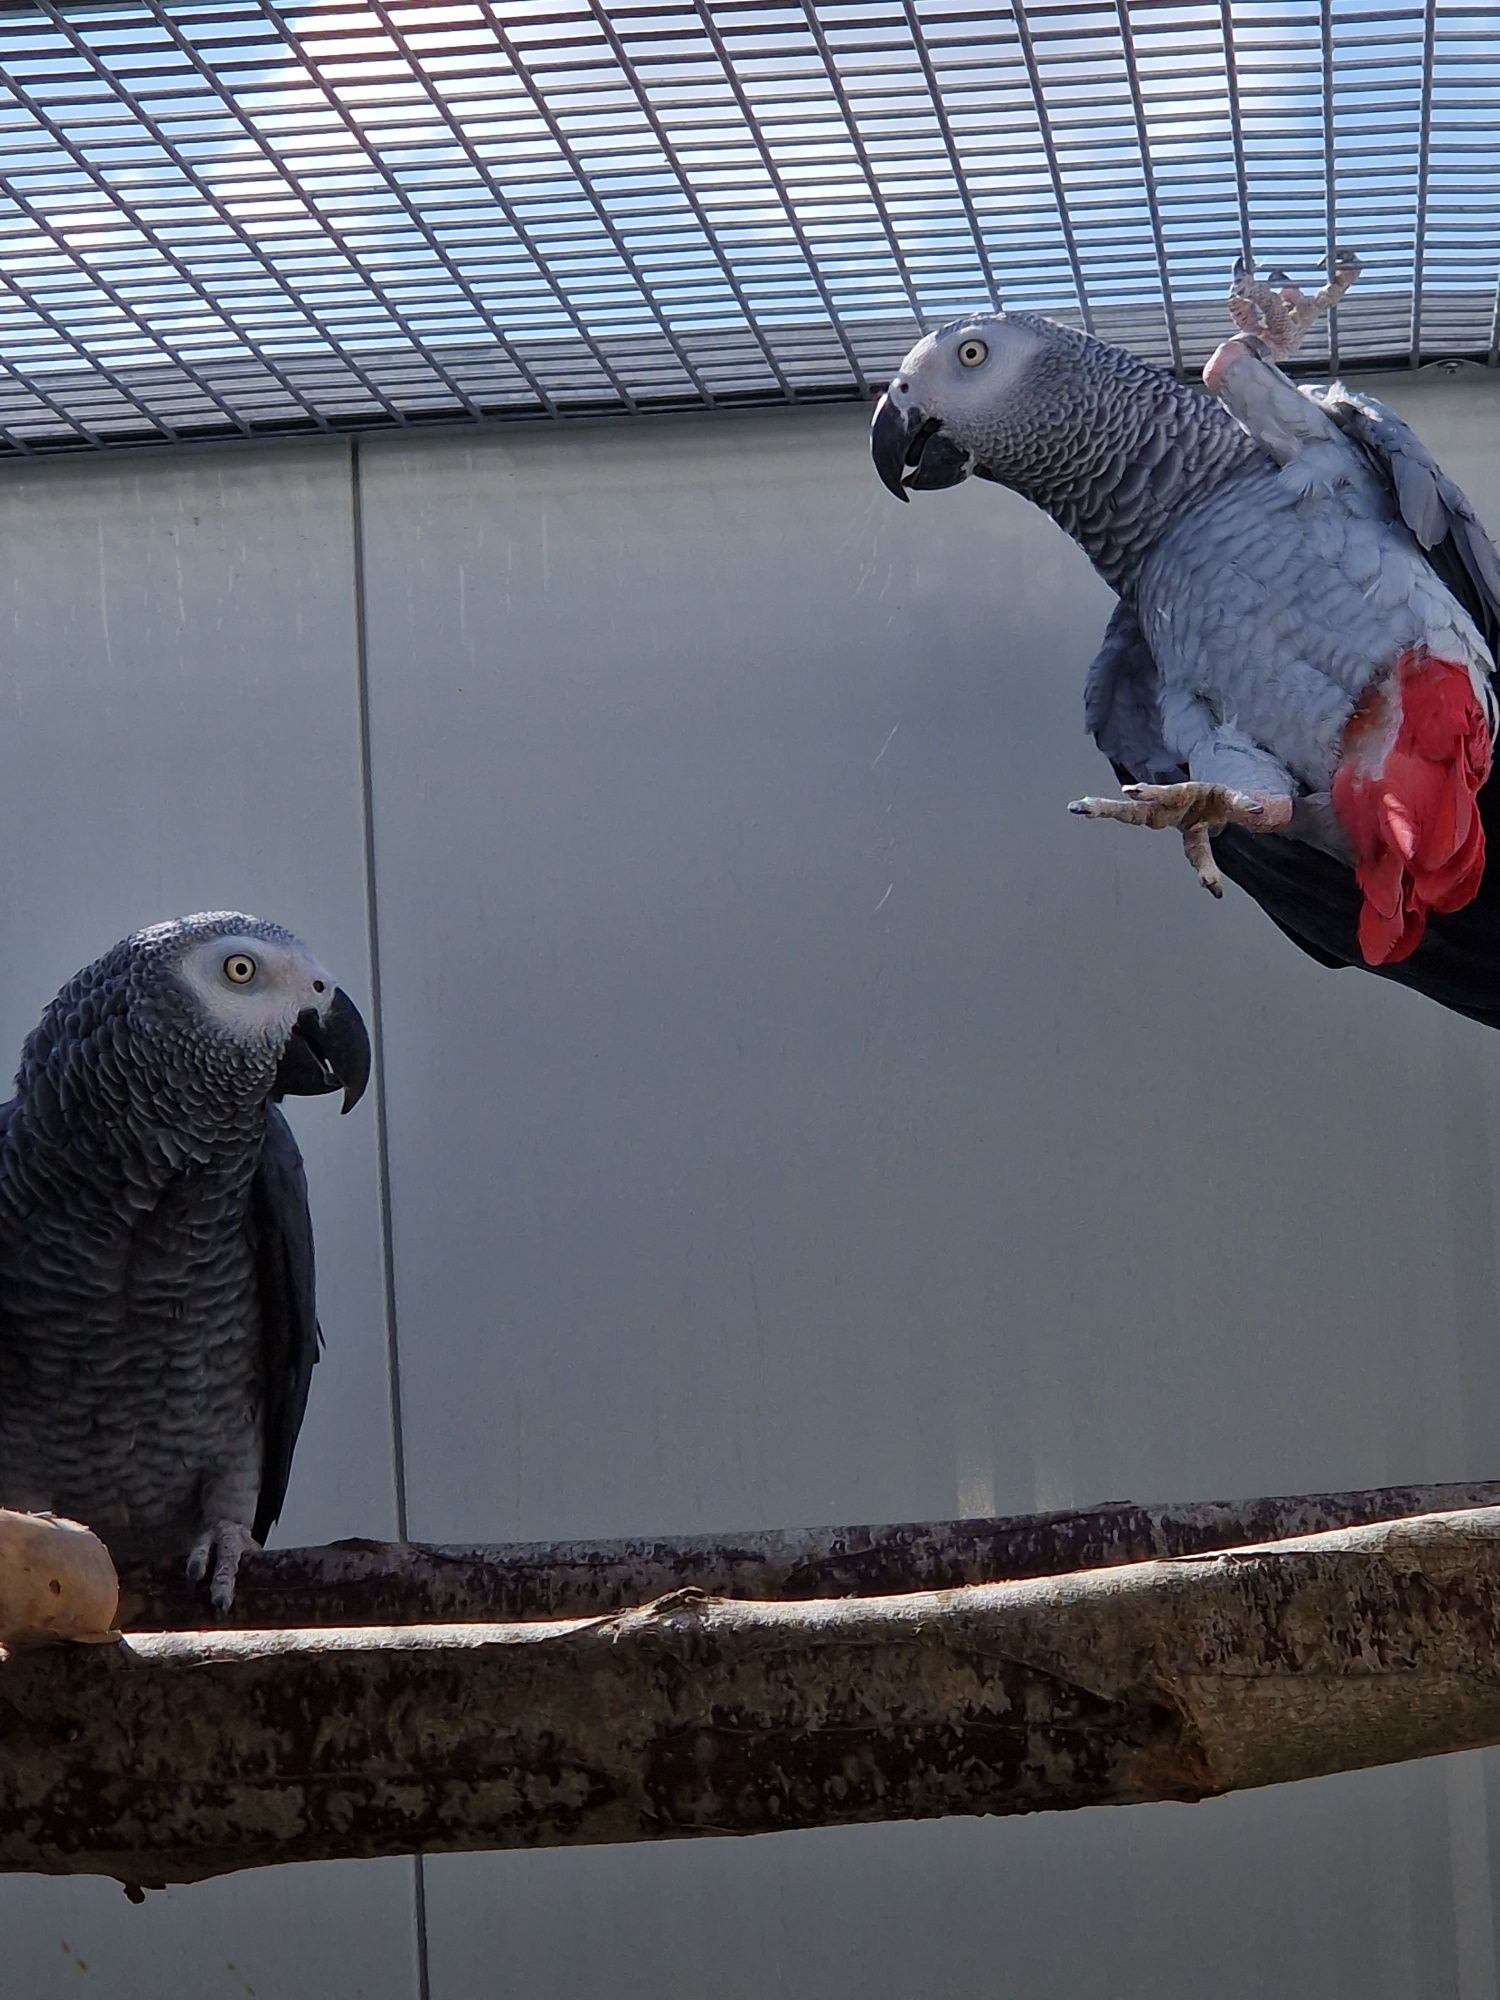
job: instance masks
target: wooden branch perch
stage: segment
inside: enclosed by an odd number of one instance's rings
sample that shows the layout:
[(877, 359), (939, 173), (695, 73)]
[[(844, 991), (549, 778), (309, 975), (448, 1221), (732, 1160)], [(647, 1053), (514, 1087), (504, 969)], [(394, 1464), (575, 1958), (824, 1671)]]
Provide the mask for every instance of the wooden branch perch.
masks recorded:
[(997, 1584), (838, 1601), (732, 1602), (681, 1591), (639, 1611), (545, 1623), (142, 1635), (115, 1646), (21, 1654), (0, 1668), (0, 1869), (108, 1873), (145, 1886), (289, 1860), (690, 1837), (939, 1816), (1185, 1799), (1500, 1742), (1500, 1508), (1385, 1522), (1247, 1549)]
[[(1051, 1575), (1273, 1541), (1414, 1515), (1500, 1505), (1500, 1482), (1474, 1482), (1184, 1504), (1105, 1503), (1085, 1509), (1008, 1518), (594, 1542), (481, 1546), (443, 1546), (355, 1541), (253, 1554), (241, 1566), (231, 1624), (244, 1628), (507, 1621), (585, 1617), (636, 1606), (688, 1585), (715, 1596), (768, 1600), (885, 1595)], [(206, 1622), (203, 1593), (188, 1586), (180, 1564), (126, 1577), (121, 1623), (139, 1630), (192, 1630)]]

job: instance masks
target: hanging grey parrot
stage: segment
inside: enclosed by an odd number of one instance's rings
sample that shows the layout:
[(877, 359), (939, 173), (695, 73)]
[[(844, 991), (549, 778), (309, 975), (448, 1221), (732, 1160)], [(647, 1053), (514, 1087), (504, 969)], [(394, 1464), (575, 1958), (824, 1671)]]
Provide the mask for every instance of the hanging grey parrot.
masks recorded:
[(1310, 302), (1278, 272), (1276, 296), (1240, 266), (1230, 304), (1244, 332), (1220, 345), (1203, 372), (1208, 395), (1128, 352), (1028, 313), (979, 314), (940, 328), (913, 347), (874, 413), (871, 453), (883, 483), (900, 498), (978, 477), (1008, 486), (1043, 508), (1081, 547), (1119, 599), (1086, 682), (1085, 721), (1125, 787), (1124, 798), (1074, 801), (1083, 816), (1179, 830), (1200, 882), (1221, 895), (1220, 871), (1247, 891), (1290, 938), (1324, 966), (1358, 965), (1404, 982), (1458, 1012), (1500, 1027), (1500, 882), (1485, 868), (1486, 826), (1500, 814), (1500, 794), (1489, 780), (1497, 712), (1491, 681), (1500, 634), (1500, 559), (1468, 502), (1405, 423), (1381, 403), (1343, 388), (1300, 388), (1274, 364), (1301, 340), (1312, 311), (1336, 300), (1358, 270), (1345, 254), (1326, 290)]
[(0, 1506), (76, 1517), (99, 1533), (119, 1561), (181, 1555), (220, 1611), (230, 1608), (241, 1556), (264, 1540), (282, 1507), (320, 1339), (315, 1312), (313, 1242), (302, 1159), (278, 1100), (343, 1088), (346, 1113), (365, 1091), (371, 1048), (359, 1011), (296, 936), (240, 913), (209, 913), (157, 925), (129, 936), (64, 986), (26, 1042), (12, 1101), (0, 1108)]

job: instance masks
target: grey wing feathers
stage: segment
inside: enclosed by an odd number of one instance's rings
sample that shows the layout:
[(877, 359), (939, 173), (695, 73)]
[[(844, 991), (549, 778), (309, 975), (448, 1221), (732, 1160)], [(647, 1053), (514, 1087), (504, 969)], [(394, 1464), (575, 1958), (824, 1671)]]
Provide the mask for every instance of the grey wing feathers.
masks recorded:
[(1174, 782), (1187, 776), (1179, 761), (1163, 743), (1160, 709), (1160, 673), (1132, 609), (1121, 600), (1112, 612), (1102, 644), (1088, 670), (1084, 695), (1086, 727), (1123, 782)]
[(262, 1543), (280, 1514), (286, 1493), (293, 1453), (305, 1411), (311, 1376), (321, 1342), (315, 1307), (313, 1238), (303, 1160), (287, 1120), (274, 1104), (267, 1108), (266, 1134), (252, 1192), (250, 1219), (255, 1253), (264, 1358), (263, 1470), (253, 1534)]
[(1444, 473), (1427, 447), (1395, 412), (1374, 399), (1337, 384), (1320, 392), (1307, 391), (1357, 444), (1392, 491), (1404, 523), (1427, 554), (1433, 568), (1474, 619), (1493, 654), (1500, 645), (1500, 557), (1462, 490)]

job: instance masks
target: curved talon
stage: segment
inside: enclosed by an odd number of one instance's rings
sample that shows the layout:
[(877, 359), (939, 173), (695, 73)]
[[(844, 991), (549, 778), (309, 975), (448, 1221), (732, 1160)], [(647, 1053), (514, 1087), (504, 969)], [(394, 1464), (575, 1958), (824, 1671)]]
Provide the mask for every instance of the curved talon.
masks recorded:
[(1201, 886), (1217, 900), (1223, 900), (1222, 880), (1213, 857), (1210, 831), (1206, 826), (1198, 825), (1185, 828), (1182, 835), (1185, 852)]

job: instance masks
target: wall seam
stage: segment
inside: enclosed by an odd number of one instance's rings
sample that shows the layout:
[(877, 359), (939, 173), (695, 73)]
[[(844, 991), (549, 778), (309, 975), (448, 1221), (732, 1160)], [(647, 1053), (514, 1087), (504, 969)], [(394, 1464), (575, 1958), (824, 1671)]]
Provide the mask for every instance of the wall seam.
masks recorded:
[[(377, 888), (364, 519), (360, 440), (350, 439), (350, 488), (360, 780), (367, 937), (371, 986), (371, 1028), (374, 1056), (377, 1181), (397, 1535), (403, 1541), (409, 1537), (401, 1368), (398, 1332), (385, 1049), (379, 898)], [(426, 1888), (423, 1856), (412, 1857), (417, 1986), (417, 2000), (431, 2000)]]

